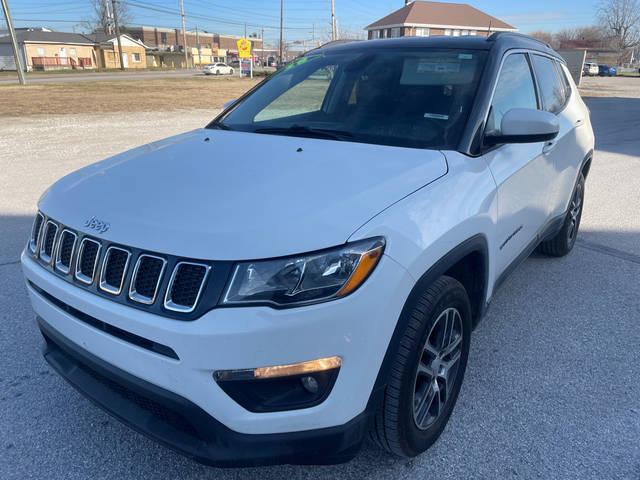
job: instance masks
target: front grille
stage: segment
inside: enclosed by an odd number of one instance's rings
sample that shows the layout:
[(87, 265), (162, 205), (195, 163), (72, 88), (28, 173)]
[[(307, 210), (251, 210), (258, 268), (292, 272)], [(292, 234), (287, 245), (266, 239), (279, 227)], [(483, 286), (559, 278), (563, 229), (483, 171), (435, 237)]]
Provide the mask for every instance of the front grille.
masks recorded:
[(78, 256), (76, 263), (76, 270), (75, 275), (77, 279), (85, 283), (89, 284), (93, 283), (96, 268), (101, 247), (100, 243), (98, 241), (85, 237), (82, 241), (80, 245)]
[(44, 221), (44, 217), (40, 212), (35, 217), (31, 232), (29, 244), (29, 249), (33, 255), (37, 250), (39, 242), (42, 225)]
[(174, 311), (190, 312), (194, 309), (198, 300), (210, 268), (208, 265), (186, 262), (180, 262), (175, 267), (168, 287), (165, 299), (165, 308)]
[(138, 259), (133, 275), (129, 296), (132, 300), (146, 304), (152, 304), (155, 300), (166, 264), (166, 260), (160, 257), (149, 255), (141, 255)]
[(55, 268), (64, 273), (68, 274), (70, 270), (73, 255), (77, 239), (77, 235), (66, 228), (62, 232), (59, 238), (56, 254)]
[(122, 290), (126, 272), (128, 265), (130, 256), (130, 252), (126, 250), (112, 246), (106, 250), (101, 273), (100, 288), (115, 295), (119, 295)]
[[(33, 224), (26, 252), (39, 261), (41, 266), (74, 285), (119, 303), (167, 317), (183, 320), (194, 320), (210, 309), (215, 307), (225, 285), (233, 264), (232, 262), (217, 262), (184, 258), (145, 251), (139, 248), (118, 245), (104, 239), (92, 237), (58, 222), (38, 212)], [(219, 278), (213, 277), (210, 282), (209, 277), (214, 265)]]
[(49, 220), (46, 224), (44, 229), (44, 233), (42, 243), (40, 250), (40, 258), (46, 262), (49, 263), (51, 260), (55, 243), (55, 241), (58, 229), (58, 225), (54, 221)]

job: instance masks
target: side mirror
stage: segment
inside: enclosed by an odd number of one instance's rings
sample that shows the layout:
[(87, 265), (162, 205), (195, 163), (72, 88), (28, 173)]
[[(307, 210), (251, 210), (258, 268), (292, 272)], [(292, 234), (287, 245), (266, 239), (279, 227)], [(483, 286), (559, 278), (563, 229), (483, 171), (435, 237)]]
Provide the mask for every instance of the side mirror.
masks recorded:
[(225, 110), (230, 107), (233, 103), (235, 103), (237, 99), (233, 99), (223, 104), (223, 110)]
[(515, 108), (506, 112), (501, 121), (501, 128), (499, 133), (488, 133), (484, 139), (484, 144), (488, 146), (511, 143), (532, 143), (549, 141), (554, 139), (559, 134), (559, 122), (555, 115), (548, 112), (534, 109), (519, 108)]

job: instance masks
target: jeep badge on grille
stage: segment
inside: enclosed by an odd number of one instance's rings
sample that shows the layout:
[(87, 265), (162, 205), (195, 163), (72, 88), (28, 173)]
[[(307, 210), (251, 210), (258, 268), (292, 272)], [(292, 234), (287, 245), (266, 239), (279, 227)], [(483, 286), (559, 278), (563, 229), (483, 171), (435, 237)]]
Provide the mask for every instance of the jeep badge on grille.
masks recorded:
[(102, 221), (93, 216), (85, 221), (84, 224), (85, 227), (92, 229), (96, 231), (100, 234), (104, 233), (110, 229), (110, 223)]

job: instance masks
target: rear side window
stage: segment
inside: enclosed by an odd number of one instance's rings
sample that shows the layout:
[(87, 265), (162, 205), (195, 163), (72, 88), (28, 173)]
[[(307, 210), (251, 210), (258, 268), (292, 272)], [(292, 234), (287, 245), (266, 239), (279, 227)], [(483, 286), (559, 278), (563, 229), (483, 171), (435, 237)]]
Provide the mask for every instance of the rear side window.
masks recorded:
[(537, 102), (534, 84), (529, 63), (525, 54), (511, 54), (504, 61), (497, 83), (487, 123), (486, 131), (498, 134), (500, 131), (501, 120), (505, 113), (511, 109), (516, 108), (524, 108), (537, 109)]
[(537, 78), (544, 110), (554, 113), (558, 113), (564, 105), (565, 101), (565, 89), (561, 84), (555, 64), (552, 59), (538, 55), (532, 55), (533, 63)]
[(556, 61), (556, 65), (559, 76), (565, 92), (565, 98), (569, 97), (571, 93), (571, 89), (566, 70), (560, 62)]

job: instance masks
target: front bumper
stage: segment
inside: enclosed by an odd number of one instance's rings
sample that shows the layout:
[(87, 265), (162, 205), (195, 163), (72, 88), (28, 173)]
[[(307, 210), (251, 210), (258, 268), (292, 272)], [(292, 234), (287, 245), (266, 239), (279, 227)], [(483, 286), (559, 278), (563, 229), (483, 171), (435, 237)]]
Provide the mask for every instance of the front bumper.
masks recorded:
[(38, 323), (46, 342), (42, 351), (46, 360), (61, 376), (93, 402), (132, 428), (199, 462), (220, 467), (253, 466), (283, 463), (300, 464), (342, 463), (349, 460), (357, 454), (369, 424), (369, 414), (364, 412), (343, 426), (302, 432), (253, 435), (234, 432), (216, 420), (196, 405), (177, 395), (135, 377), (103, 361), (69, 341), (38, 317)]
[[(161, 399), (170, 395), (177, 411), (189, 411), (195, 425), (202, 425), (208, 431), (199, 451), (172, 444), (173, 433), (160, 435), (129, 419), (119, 411), (113, 413), (134, 427), (199, 460), (217, 464), (251, 463), (250, 457), (260, 464), (285, 462), (304, 463), (310, 451), (337, 461), (347, 458), (359, 444), (353, 436), (361, 437), (374, 385), (396, 323), (414, 281), (407, 271), (386, 255), (363, 287), (346, 298), (312, 306), (282, 310), (260, 307), (213, 309), (195, 321), (179, 321), (131, 308), (78, 288), (45, 270), (28, 255), (23, 255), (22, 263), (32, 304), (45, 329), (82, 353), (82, 359), (96, 360), (116, 371), (116, 384), (126, 377), (163, 392)], [(329, 396), (320, 404), (309, 408), (265, 413), (250, 412), (230, 398), (213, 379), (213, 371), (296, 363), (335, 355), (342, 357), (342, 366)], [(113, 328), (157, 345), (170, 348), (178, 358), (160, 354), (126, 337), (112, 335)], [(55, 368), (90, 397), (94, 395), (67, 375), (63, 367)], [(102, 328), (77, 317), (78, 312), (104, 323)], [(323, 438), (336, 447), (332, 453), (322, 447)], [(275, 450), (262, 455), (262, 446), (272, 442)], [(59, 354), (48, 354), (48, 360), (56, 359), (62, 365)], [(318, 443), (317, 447), (306, 446), (305, 439)], [(71, 310), (63, 308), (52, 299), (69, 306)], [(214, 456), (212, 450), (224, 452)], [(253, 441), (261, 448), (253, 449)], [(264, 460), (275, 457), (275, 462)]]

